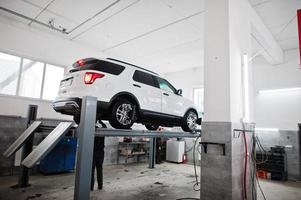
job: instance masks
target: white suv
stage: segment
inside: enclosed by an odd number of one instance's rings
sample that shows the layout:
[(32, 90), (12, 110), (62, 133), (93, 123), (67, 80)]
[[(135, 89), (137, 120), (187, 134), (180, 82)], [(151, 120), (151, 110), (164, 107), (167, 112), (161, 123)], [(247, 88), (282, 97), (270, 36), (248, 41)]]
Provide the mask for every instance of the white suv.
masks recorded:
[(107, 120), (114, 128), (127, 129), (131, 128), (134, 122), (144, 124), (148, 130), (155, 130), (160, 126), (165, 126), (170, 127), (177, 126), (181, 126), (184, 131), (191, 131), (196, 128), (198, 116), (193, 102), (187, 99), (182, 97), (182, 90), (177, 90), (166, 80), (155, 73), (146, 69), (125, 62), (110, 58), (104, 59), (87, 58), (80, 60), (73, 64), (73, 68), (66, 74), (60, 85), (58, 96), (53, 103), (54, 110), (63, 114), (73, 115), (76, 123), (79, 123), (80, 115), (81, 100), (83, 96), (96, 96), (98, 100), (97, 107), (97, 120)]

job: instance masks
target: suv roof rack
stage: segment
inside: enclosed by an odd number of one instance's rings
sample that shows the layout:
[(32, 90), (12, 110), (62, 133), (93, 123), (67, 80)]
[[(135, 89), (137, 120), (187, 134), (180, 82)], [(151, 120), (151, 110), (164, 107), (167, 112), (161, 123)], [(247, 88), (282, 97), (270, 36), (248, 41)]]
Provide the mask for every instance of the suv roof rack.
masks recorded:
[(150, 72), (154, 74), (159, 75), (158, 73), (152, 71), (138, 66), (127, 62), (122, 61), (117, 59), (112, 58), (108, 58), (106, 59), (118, 62), (125, 64), (130, 65), (137, 68)]

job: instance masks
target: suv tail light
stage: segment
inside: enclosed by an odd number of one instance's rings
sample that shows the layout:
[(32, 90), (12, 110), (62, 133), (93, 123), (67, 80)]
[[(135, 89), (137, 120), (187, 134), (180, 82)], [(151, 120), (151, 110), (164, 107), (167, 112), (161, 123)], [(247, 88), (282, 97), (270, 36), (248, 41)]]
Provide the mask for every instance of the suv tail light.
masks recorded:
[(84, 66), (85, 64), (85, 60), (83, 59), (81, 59), (75, 62), (80, 66)]
[(94, 82), (97, 78), (101, 78), (104, 77), (104, 74), (92, 72), (86, 72), (84, 78), (84, 79), (85, 84), (93, 84)]

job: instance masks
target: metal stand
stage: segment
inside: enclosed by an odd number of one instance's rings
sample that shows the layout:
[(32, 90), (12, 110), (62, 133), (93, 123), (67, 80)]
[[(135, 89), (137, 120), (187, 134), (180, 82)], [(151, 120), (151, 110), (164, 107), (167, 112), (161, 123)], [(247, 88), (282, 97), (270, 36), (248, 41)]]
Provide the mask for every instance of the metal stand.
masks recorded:
[(152, 169), (155, 167), (156, 153), (156, 137), (152, 137), (154, 138), (150, 138), (150, 144), (149, 161), (148, 159), (149, 163), (149, 168)]
[[(20, 168), (18, 182), (17, 187), (26, 187), (30, 186), (29, 181), (29, 169), (25, 166), (21, 164), (20, 163)], [(34, 132), (30, 137), (24, 144), (21, 150), (21, 163), (31, 152), (33, 148), (34, 136)], [(37, 105), (29, 105), (29, 107), (27, 117), (27, 127), (29, 127), (32, 122), (36, 120), (38, 107)]]
[(95, 125), (96, 117), (97, 101), (97, 97), (84, 97), (82, 102), (81, 115), (80, 123), (78, 129), (78, 142), (79, 144), (77, 154), (76, 175), (75, 179), (74, 198), (76, 200), (88, 200), (90, 195), (91, 173), (92, 169), (93, 149), (94, 145)]
[[(22, 154), (18, 184), (11, 187), (14, 188), (25, 187), (29, 186), (28, 181), (29, 183), (29, 168), (33, 167), (50, 152), (65, 134), (72, 129), (72, 122), (61, 122), (52, 130), (52, 128), (48, 126), (42, 126), (42, 121), (35, 121), (37, 113), (37, 106), (29, 106), (28, 123), (28, 128), (18, 137), (14, 143), (10, 145), (8, 149), (2, 155), (8, 158), (14, 154), (20, 149)], [(33, 150), (34, 135), (37, 130), (42, 131), (47, 131), (45, 132), (51, 131), (45, 139)]]
[(221, 146), (223, 151), (223, 156), (225, 156), (226, 155), (225, 150), (225, 144), (223, 143), (207, 142), (200, 142), (198, 143), (204, 147), (204, 152), (206, 155), (207, 151), (207, 146), (210, 145), (214, 145)]
[(22, 161), (22, 165), (27, 166), (25, 167), (31, 168), (34, 166), (49, 153), (64, 136), (70, 129), (72, 125), (72, 122), (61, 122), (55, 129), (51, 131), (48, 135), (29, 155)]
[(74, 198), (76, 200), (88, 200), (90, 195), (91, 174), (92, 166), (93, 153), (94, 141), (94, 137), (119, 137), (123, 136), (136, 137), (146, 137), (150, 138), (150, 152), (149, 167), (153, 169), (155, 164), (156, 142), (156, 137), (174, 138), (178, 138), (186, 137), (195, 138), (200, 137), (201, 131), (193, 133), (169, 132), (154, 131), (134, 130), (107, 129), (105, 128), (95, 128), (96, 117), (97, 103), (97, 97), (84, 97), (82, 102), (80, 123), (78, 129), (78, 142), (79, 144), (77, 154), (76, 175), (75, 179)]

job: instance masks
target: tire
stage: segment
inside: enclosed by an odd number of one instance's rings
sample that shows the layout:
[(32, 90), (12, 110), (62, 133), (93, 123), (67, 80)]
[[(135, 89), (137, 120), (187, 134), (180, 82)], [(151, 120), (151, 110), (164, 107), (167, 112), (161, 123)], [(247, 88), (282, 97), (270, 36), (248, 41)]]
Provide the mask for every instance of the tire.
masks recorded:
[(196, 120), (198, 119), (198, 115), (196, 111), (194, 110), (191, 110), (187, 111), (183, 118), (182, 124), (181, 128), (182, 126), (183, 131), (187, 132), (191, 132), (195, 130), (197, 125)]
[(159, 127), (159, 125), (151, 124), (145, 124), (145, 128), (146, 126), (147, 130), (149, 130), (153, 131), (158, 129)]
[(74, 122), (78, 125), (80, 122), (80, 115), (74, 115), (73, 118)]
[(119, 99), (113, 106), (111, 110), (111, 116), (109, 120), (110, 125), (115, 128), (118, 129), (130, 129), (132, 126), (136, 118), (136, 105), (128, 100), (121, 98), (123, 99)]

